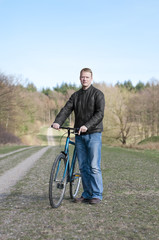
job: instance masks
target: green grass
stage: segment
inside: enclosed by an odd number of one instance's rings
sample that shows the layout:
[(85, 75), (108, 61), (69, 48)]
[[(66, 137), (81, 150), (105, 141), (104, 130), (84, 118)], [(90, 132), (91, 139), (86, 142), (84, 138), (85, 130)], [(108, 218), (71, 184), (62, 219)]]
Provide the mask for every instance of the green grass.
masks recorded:
[(2, 145), (4, 146), (0, 146), (0, 154), (3, 154), (11, 152), (22, 148), (28, 147), (29, 146), (22, 145), (18, 146), (20, 145)]
[(14, 153), (8, 156), (0, 158), (0, 175), (1, 175), (6, 171), (14, 167), (18, 164), (22, 162), (25, 159), (29, 157), (33, 154), (37, 152), (41, 147), (37, 146), (32, 148), (31, 149), (27, 148), (26, 149), (21, 151), (17, 153)]
[(153, 143), (155, 143), (159, 142), (159, 136), (152, 136), (152, 137), (145, 139), (138, 143), (139, 144)]
[(43, 144), (47, 145), (47, 136), (46, 135), (38, 134), (37, 137)]
[[(66, 139), (65, 136), (67, 135), (64, 135), (66, 131), (64, 130), (60, 130), (58, 131), (54, 129), (52, 129), (53, 133), (54, 140), (57, 145), (58, 145), (62, 144), (61, 145), (65, 144)], [(39, 132), (37, 136), (37, 138), (41, 141), (42, 145), (46, 145), (48, 144), (47, 135), (47, 131), (48, 127), (42, 127)]]
[(49, 177), (53, 160), (61, 149), (57, 147), (53, 147), (48, 150), (36, 164), (16, 186), (12, 190), (11, 194), (1, 202), (1, 229), (2, 239), (33, 239), (44, 239), (53, 240), (62, 239), (69, 240), (73, 239), (104, 240), (159, 240), (159, 227), (158, 229), (159, 218), (159, 152), (146, 150), (147, 151), (104, 146), (103, 144), (102, 153), (102, 170), (104, 187), (103, 198), (102, 202), (98, 205), (93, 206), (88, 204), (75, 204), (70, 200), (69, 193), (69, 185), (67, 185), (67, 190), (61, 206), (57, 209), (52, 209), (49, 204), (48, 193), (48, 187)]
[(47, 145), (47, 127), (43, 127), (41, 128), (40, 129), (40, 130), (37, 136), (37, 138), (41, 141), (42, 145)]

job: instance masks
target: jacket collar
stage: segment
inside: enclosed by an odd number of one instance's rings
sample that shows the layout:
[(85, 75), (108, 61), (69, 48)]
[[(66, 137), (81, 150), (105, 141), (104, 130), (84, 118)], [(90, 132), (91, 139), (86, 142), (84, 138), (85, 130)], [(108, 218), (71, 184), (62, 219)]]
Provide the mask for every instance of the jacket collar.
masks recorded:
[(92, 84), (86, 89), (81, 88), (82, 91), (85, 92), (89, 91), (93, 86), (92, 85)]

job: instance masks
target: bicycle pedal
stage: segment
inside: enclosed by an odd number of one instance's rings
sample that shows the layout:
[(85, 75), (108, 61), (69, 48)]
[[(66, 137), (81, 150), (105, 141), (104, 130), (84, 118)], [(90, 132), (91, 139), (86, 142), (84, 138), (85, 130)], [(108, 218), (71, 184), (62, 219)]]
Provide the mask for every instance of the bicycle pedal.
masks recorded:
[(77, 177), (81, 177), (81, 174), (79, 173), (75, 173), (74, 176)]
[(64, 188), (64, 184), (62, 183), (57, 183), (57, 188), (59, 189), (63, 189)]

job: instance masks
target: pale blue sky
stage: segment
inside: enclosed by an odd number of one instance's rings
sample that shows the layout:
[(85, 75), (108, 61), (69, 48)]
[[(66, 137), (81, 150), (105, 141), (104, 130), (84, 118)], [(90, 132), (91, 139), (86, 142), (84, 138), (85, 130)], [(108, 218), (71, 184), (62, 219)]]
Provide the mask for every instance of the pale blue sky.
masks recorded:
[(153, 77), (159, 80), (159, 0), (0, 0), (0, 71), (6, 74), (11, 74), (34, 83), (39, 90), (48, 87), (52, 88), (65, 82), (79, 84), (79, 73), (82, 67), (90, 67), (94, 71), (94, 82), (103, 82), (114, 85), (118, 81), (123, 82), (130, 79), (134, 85), (141, 81), (145, 83)]

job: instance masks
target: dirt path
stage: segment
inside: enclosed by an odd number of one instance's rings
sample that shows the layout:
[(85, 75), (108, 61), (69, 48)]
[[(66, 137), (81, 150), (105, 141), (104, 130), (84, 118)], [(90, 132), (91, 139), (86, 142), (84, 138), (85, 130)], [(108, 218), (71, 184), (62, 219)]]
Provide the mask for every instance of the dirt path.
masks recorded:
[[(55, 146), (55, 142), (53, 136), (53, 130), (50, 128), (48, 128), (47, 132), (48, 146), (44, 148), (43, 148), (29, 157), (27, 158), (16, 166), (9, 170), (4, 173), (0, 178), (0, 197), (2, 197), (10, 192), (11, 187), (15, 185), (26, 173), (43, 154), (47, 151), (50, 146)], [(6, 154), (2, 154), (1, 153), (0, 158), (8, 156), (14, 153), (16, 153), (24, 150), (29, 148), (22, 148), (15, 151)]]
[[(51, 169), (54, 159), (61, 150), (61, 146), (49, 147), (51, 148), (40, 158), (20, 181), (12, 187), (12, 191), (4, 199), (0, 197), (0, 240), (54, 240), (80, 240), (92, 239), (95, 240), (131, 240), (159, 240), (159, 230), (158, 226), (159, 220), (159, 197), (158, 193), (159, 185), (159, 153), (156, 151), (138, 151), (130, 149), (117, 148), (103, 145), (102, 152), (102, 168), (104, 189), (102, 202), (98, 205), (82, 204), (74, 204), (70, 198), (69, 189), (69, 185), (67, 185), (65, 196), (61, 205), (57, 210), (50, 207), (48, 190), (49, 188), (49, 181)], [(27, 158), (42, 149), (38, 147), (37, 150), (33, 148), (26, 156)], [(17, 157), (23, 152), (15, 154)], [(54, 138), (56, 141), (56, 134)]]
[(2, 197), (10, 192), (10, 188), (16, 184), (16, 182), (20, 180), (26, 173), (43, 154), (47, 151), (50, 146), (49, 146), (42, 148), (42, 149), (35, 153), (31, 156), (26, 159), (22, 162), (20, 163), (15, 167), (5, 172), (0, 178), (0, 197)]
[(47, 133), (47, 138), (49, 147), (50, 146), (55, 146), (56, 145), (54, 140), (53, 133), (53, 129), (52, 128), (48, 128)]
[(18, 152), (31, 148), (33, 147), (24, 147), (26, 148), (22, 148), (8, 153), (4, 154), (0, 154), (0, 158), (5, 157)]

